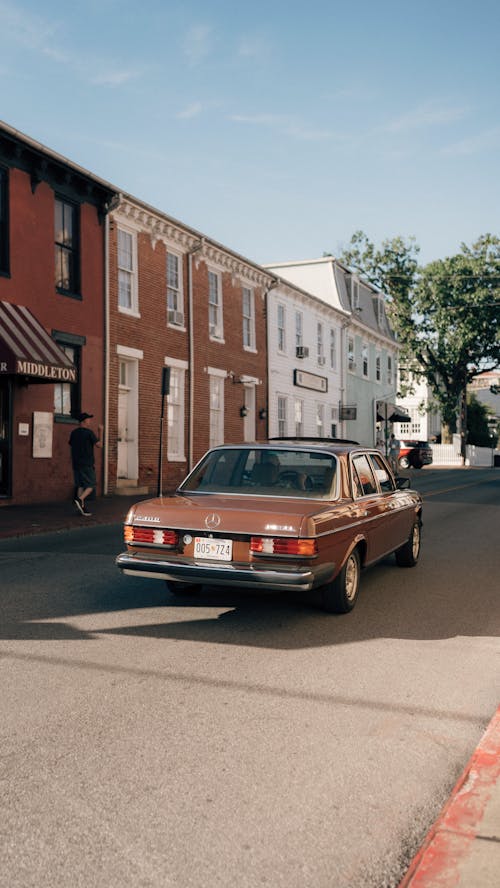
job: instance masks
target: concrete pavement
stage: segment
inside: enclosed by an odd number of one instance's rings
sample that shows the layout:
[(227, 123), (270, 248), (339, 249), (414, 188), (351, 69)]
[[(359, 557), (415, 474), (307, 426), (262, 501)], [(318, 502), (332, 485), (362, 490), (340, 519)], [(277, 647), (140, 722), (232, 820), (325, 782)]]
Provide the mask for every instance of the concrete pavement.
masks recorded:
[[(497, 888), (500, 884), (500, 711), (499, 707), (451, 794), (439, 817), (431, 828), (398, 888)], [(93, 516), (86, 518), (79, 513), (72, 501), (30, 505), (0, 506), (0, 539), (100, 525), (122, 523), (130, 506), (142, 497), (110, 496), (96, 499), (88, 504)]]

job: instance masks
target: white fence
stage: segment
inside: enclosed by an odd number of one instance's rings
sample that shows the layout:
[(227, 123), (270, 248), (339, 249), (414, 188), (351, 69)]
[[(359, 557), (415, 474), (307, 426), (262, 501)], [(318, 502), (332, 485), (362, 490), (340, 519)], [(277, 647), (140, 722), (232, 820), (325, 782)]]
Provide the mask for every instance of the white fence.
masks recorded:
[[(462, 466), (462, 461), (459, 442), (451, 444), (432, 444), (433, 458), (433, 465), (438, 466)], [(480, 447), (473, 445), (467, 445), (466, 452), (466, 465), (475, 466), (494, 466), (495, 455), (500, 455), (499, 450), (495, 451), (490, 448)]]

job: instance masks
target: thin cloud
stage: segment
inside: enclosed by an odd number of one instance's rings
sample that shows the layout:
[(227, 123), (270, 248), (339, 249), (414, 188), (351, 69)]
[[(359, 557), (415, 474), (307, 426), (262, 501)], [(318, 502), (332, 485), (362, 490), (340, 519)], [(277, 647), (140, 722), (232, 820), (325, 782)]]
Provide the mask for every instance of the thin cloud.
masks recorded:
[(200, 115), (203, 110), (203, 106), (201, 102), (193, 102), (185, 108), (176, 114), (177, 119), (191, 119)]
[(125, 69), (113, 68), (97, 74), (90, 78), (91, 85), (117, 87), (136, 79), (141, 75), (139, 71), (135, 69)]
[(230, 119), (235, 122), (256, 126), (261, 126), (273, 129), (283, 134), (298, 140), (309, 141), (324, 141), (339, 138), (336, 134), (330, 131), (318, 129), (310, 126), (299, 120), (277, 114), (263, 113), (264, 114), (250, 115), (237, 114), (231, 115)]
[(197, 65), (204, 61), (212, 51), (213, 44), (212, 31), (210, 26), (202, 24), (198, 24), (189, 29), (183, 40), (182, 47), (185, 56), (190, 65)]
[(41, 16), (31, 13), (7, 2), (0, 2), (0, 30), (6, 39), (27, 48), (50, 52), (52, 48), (50, 42), (59, 29), (58, 24), (44, 20)]
[(500, 149), (500, 127), (495, 127), (459, 141), (442, 149), (443, 154), (449, 156), (469, 156), (484, 153), (492, 150), (496, 151)]
[(256, 59), (269, 55), (270, 51), (270, 44), (266, 39), (259, 37), (252, 37), (248, 36), (240, 39), (237, 49), (237, 53), (238, 57)]
[(439, 106), (434, 103), (429, 103), (420, 106), (404, 114), (382, 127), (382, 130), (388, 132), (405, 132), (423, 129), (450, 124), (462, 119), (467, 113), (467, 109), (458, 107), (451, 107)]

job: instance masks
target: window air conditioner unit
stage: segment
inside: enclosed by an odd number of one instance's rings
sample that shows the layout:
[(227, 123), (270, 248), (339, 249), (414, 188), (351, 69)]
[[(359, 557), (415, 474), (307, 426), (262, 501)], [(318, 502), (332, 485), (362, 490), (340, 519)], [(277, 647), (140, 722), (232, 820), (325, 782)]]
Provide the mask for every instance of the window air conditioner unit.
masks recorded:
[(168, 309), (168, 322), (172, 324), (182, 326), (184, 322), (184, 317), (182, 312), (176, 310), (172, 310)]
[(309, 356), (309, 348), (304, 346), (297, 346), (296, 349), (296, 357), (301, 359), (305, 358)]
[(325, 365), (326, 361), (326, 357), (322, 356), (318, 356), (318, 365), (322, 366)]

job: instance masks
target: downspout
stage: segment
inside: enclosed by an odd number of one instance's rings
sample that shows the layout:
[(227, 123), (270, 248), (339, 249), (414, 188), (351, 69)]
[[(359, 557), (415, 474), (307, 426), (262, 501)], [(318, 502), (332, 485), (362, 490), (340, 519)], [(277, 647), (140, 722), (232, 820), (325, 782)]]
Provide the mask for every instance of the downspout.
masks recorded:
[(194, 328), (193, 305), (193, 289), (192, 258), (194, 254), (203, 249), (205, 243), (205, 239), (203, 236), (200, 241), (187, 253), (188, 259), (188, 289), (189, 321), (188, 342), (189, 396), (188, 400), (189, 404), (188, 445), (188, 470), (192, 470), (194, 463), (194, 371)]
[(121, 200), (121, 195), (116, 193), (105, 207), (104, 226), (104, 327), (105, 343), (104, 366), (104, 424), (103, 457), (103, 494), (108, 496), (109, 488), (109, 462), (108, 458), (109, 448), (109, 404), (110, 398), (109, 394), (110, 384), (110, 276), (109, 247), (109, 215), (119, 204)]
[(264, 292), (265, 319), (266, 323), (266, 380), (267, 394), (266, 401), (267, 405), (266, 428), (266, 441), (269, 437), (269, 429), (270, 411), (271, 407), (270, 402), (270, 381), (269, 351), (270, 329), (269, 293), (279, 285), (281, 279), (273, 279)]

